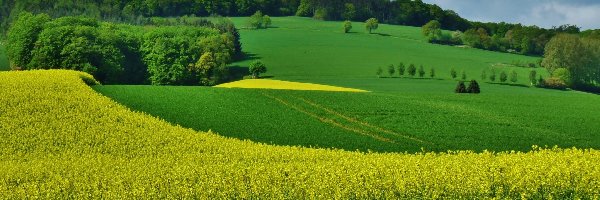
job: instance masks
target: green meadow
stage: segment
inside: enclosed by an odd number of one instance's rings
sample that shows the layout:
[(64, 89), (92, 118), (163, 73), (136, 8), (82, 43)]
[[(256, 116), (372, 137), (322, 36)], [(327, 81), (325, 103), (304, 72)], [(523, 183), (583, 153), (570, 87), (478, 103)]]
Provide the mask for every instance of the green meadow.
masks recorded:
[[(382, 25), (372, 34), (368, 34), (362, 23), (354, 22), (352, 32), (344, 35), (340, 22), (327, 22), (295, 17), (273, 18), (273, 27), (265, 30), (241, 29), (241, 36), (244, 50), (249, 58), (230, 66), (245, 68), (253, 59), (260, 59), (267, 65), (268, 71), (265, 76), (272, 79), (314, 83), (356, 88), (371, 91), (364, 93), (211, 88), (207, 87), (135, 86), (108, 85), (94, 86), (95, 90), (134, 110), (145, 112), (179, 125), (201, 131), (212, 130), (221, 135), (271, 144), (384, 152), (407, 152), (461, 150), (528, 151), (533, 145), (588, 148), (600, 148), (600, 124), (594, 123), (596, 113), (600, 112), (599, 96), (581, 92), (552, 90), (529, 87), (528, 73), (532, 68), (516, 67), (513, 63), (536, 63), (539, 58), (467, 48), (429, 44), (420, 36), (420, 28), (400, 26)], [(465, 70), (468, 80), (475, 79), (480, 82), (482, 93), (478, 95), (453, 93), (457, 82), (450, 77), (451, 67), (460, 73)], [(387, 65), (401, 63), (425, 67), (426, 78), (411, 77), (387, 74)], [(508, 72), (515, 70), (518, 74), (518, 82), (514, 84), (491, 83), (480, 78), (482, 70), (491, 70)], [(246, 18), (232, 18), (238, 27), (245, 27)], [(374, 72), (380, 67), (384, 69), (383, 78), (378, 78)], [(428, 78), (430, 68), (435, 68), (435, 78)], [(537, 68), (538, 73), (547, 76), (545, 69)]]

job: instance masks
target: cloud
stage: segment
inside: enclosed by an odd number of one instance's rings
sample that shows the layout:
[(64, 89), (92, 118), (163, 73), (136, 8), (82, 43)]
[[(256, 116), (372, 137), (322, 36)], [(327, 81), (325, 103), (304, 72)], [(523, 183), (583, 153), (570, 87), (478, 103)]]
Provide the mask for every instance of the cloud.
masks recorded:
[(450, 9), (455, 11), (465, 18), (473, 21), (492, 22), (499, 22), (503, 21), (513, 23), (521, 23), (527, 25), (536, 25), (542, 27), (549, 28), (565, 24), (571, 24), (576, 25), (585, 29), (600, 29), (600, 1), (594, 0), (423, 0), (427, 3), (434, 3), (445, 9)]

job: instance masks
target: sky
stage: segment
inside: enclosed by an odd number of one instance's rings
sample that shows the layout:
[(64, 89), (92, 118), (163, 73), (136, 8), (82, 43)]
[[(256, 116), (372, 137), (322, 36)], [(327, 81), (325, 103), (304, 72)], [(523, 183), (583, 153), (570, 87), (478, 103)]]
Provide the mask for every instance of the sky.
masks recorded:
[(450, 9), (455, 11), (462, 17), (471, 21), (492, 22), (501, 22), (520, 23), (526, 25), (536, 25), (540, 27), (549, 28), (566, 24), (576, 25), (584, 30), (589, 29), (600, 29), (600, 0), (423, 0), (423, 2), (439, 5), (444, 10)]

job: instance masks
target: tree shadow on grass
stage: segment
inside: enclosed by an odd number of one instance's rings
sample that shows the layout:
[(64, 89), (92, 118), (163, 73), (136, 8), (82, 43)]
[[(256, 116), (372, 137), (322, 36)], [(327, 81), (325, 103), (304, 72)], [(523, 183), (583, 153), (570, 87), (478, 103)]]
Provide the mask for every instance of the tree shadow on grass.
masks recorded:
[(371, 33), (373, 34), (386, 37), (392, 36), (390, 34), (380, 33)]
[(488, 82), (484, 82), (488, 84), (499, 85), (503, 85), (510, 86), (523, 87), (528, 88), (531, 86), (523, 84), (508, 83), (504, 83)]
[(238, 66), (236, 65), (237, 66), (232, 66), (228, 67), (229, 75), (229, 80), (226, 82), (231, 82), (241, 80), (246, 76), (249, 74), (249, 68), (247, 67)]
[(257, 55), (259, 54), (257, 54), (247, 52), (243, 52), (241, 56), (237, 59), (236, 60), (236, 61), (240, 61), (255, 60), (263, 58)]

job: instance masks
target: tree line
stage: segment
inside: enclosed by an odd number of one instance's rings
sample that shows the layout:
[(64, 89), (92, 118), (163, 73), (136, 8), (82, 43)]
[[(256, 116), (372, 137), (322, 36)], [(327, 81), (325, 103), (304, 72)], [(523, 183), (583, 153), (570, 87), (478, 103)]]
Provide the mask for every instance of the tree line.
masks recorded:
[(49, 1), (29, 0), (0, 0), (0, 25), (6, 29), (22, 10), (34, 13), (46, 13), (51, 17), (72, 16), (81, 15), (107, 21), (132, 22), (147, 17), (168, 17), (189, 15), (202, 16), (218, 15), (223, 16), (249, 16), (258, 11), (271, 16), (288, 16), (293, 15), (311, 17), (326, 20), (348, 20), (363, 21), (374, 17), (383, 23), (416, 26), (421, 26), (431, 20), (441, 21), (444, 29), (455, 30), (466, 30), (471, 26), (469, 22), (450, 10), (444, 10), (438, 6), (424, 3), (420, 0), (398, 0), (394, 1), (384, 0), (180, 0), (176, 1), (164, 0), (64, 0)]
[(150, 83), (156, 85), (213, 85), (224, 81), (229, 78), (226, 66), (241, 50), (239, 44), (239, 37), (233, 35), (237, 32), (232, 22), (222, 18), (212, 22), (206, 22), (206, 26), (200, 27), (181, 25), (136, 26), (116, 23), (102, 22), (94, 18), (84, 17), (62, 17), (53, 19), (47, 14), (34, 14), (23, 12), (15, 21), (9, 30), (7, 51), (12, 69), (70, 69), (82, 71), (92, 74), (96, 79), (104, 83), (144, 84)]

